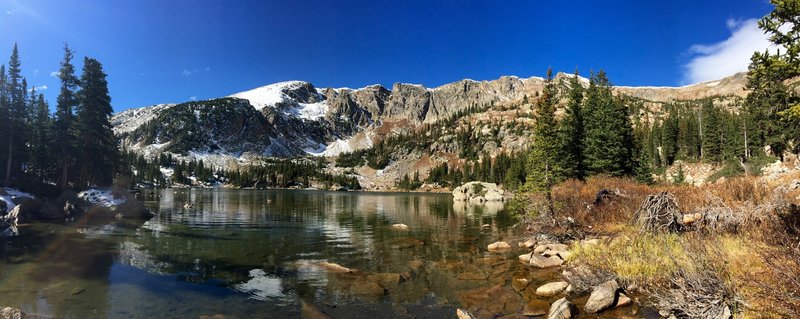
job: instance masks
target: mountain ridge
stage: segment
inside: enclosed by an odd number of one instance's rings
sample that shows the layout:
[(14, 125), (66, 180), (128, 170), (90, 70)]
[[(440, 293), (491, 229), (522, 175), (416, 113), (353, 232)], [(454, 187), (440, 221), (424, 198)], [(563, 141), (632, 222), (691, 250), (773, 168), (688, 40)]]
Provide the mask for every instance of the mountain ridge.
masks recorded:
[[(151, 156), (163, 152), (189, 157), (217, 157), (216, 166), (230, 166), (231, 161), (242, 163), (242, 158), (316, 156), (335, 156), (341, 153), (369, 147), (384, 137), (402, 133), (423, 125), (432, 125), (443, 120), (471, 110), (483, 109), (487, 112), (499, 114), (493, 107), (516, 108), (527, 98), (536, 96), (544, 87), (544, 78), (538, 77), (521, 78), (516, 76), (503, 76), (497, 79), (480, 81), (464, 79), (430, 89), (418, 84), (394, 83), (390, 89), (378, 84), (357, 89), (343, 88), (318, 88), (306, 81), (286, 81), (271, 84), (213, 99), (172, 104), (161, 104), (125, 110), (112, 116), (112, 124), (125, 149)], [(614, 93), (645, 100), (651, 110), (658, 110), (662, 104), (672, 101), (718, 97), (726, 104), (745, 95), (746, 74), (738, 73), (725, 78), (678, 87), (641, 87), (613, 86)], [(553, 79), (561, 85), (574, 75), (560, 72)], [(238, 141), (224, 134), (240, 135), (246, 141)], [(588, 85), (588, 79), (580, 77), (580, 84)]]

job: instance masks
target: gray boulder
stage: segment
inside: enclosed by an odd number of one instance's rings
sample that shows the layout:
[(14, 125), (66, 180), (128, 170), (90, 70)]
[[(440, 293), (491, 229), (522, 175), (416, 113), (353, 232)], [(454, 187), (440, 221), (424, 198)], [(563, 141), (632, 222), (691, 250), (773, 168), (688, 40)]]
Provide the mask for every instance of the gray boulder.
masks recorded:
[(601, 284), (595, 287), (592, 292), (584, 308), (589, 313), (596, 313), (612, 307), (616, 300), (617, 292), (619, 288), (617, 281), (612, 279)]
[(578, 311), (576, 306), (569, 301), (565, 298), (561, 298), (553, 303), (550, 307), (547, 319), (571, 319), (576, 316)]
[(473, 181), (455, 188), (452, 193), (454, 201), (459, 202), (481, 203), (486, 202), (499, 202), (504, 201), (504, 190), (500, 189), (496, 184)]

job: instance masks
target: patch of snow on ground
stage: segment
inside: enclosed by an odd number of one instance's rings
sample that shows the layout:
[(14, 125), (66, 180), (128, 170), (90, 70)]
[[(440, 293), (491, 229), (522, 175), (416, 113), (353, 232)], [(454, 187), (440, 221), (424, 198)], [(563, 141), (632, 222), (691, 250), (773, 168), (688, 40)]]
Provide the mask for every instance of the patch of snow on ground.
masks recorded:
[(124, 204), (127, 200), (127, 198), (123, 196), (116, 198), (113, 194), (111, 190), (89, 189), (78, 193), (78, 197), (96, 205), (104, 207), (108, 207), (117, 206)]
[(283, 92), (284, 89), (296, 87), (305, 83), (301, 81), (288, 81), (286, 82), (281, 82), (257, 88), (247, 91), (230, 95), (229, 97), (245, 99), (258, 110), (260, 110), (266, 107), (273, 107), (277, 104), (290, 98)]
[(24, 192), (11, 188), (5, 188), (4, 191), (13, 198), (22, 197), (33, 198), (31, 199), (35, 198), (35, 196), (29, 193)]
[(174, 169), (172, 168), (170, 168), (160, 167), (160, 172), (166, 177), (172, 177), (174, 173)]

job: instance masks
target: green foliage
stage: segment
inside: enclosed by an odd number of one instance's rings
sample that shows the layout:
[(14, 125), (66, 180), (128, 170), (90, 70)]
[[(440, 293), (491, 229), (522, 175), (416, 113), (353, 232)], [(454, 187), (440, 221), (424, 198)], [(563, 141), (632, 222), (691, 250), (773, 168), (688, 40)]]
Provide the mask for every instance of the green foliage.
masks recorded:
[(565, 178), (563, 170), (560, 166), (561, 163), (560, 158), (561, 151), (557, 131), (557, 124), (555, 116), (555, 106), (557, 102), (557, 91), (555, 85), (552, 80), (552, 70), (548, 69), (547, 77), (542, 95), (536, 100), (536, 114), (535, 112), (536, 123), (534, 127), (531, 150), (528, 155), (526, 187), (531, 190), (540, 191), (549, 191), (551, 187)]
[(565, 177), (569, 178), (584, 179), (586, 175), (585, 159), (584, 155), (585, 129), (583, 110), (583, 99), (584, 89), (578, 79), (579, 74), (576, 69), (574, 76), (570, 78), (569, 85), (568, 100), (564, 117), (560, 122), (558, 126), (558, 136), (559, 146), (561, 150), (561, 165)]
[(623, 100), (616, 98), (612, 95), (611, 86), (603, 70), (592, 76), (587, 94), (584, 108), (586, 116), (586, 157), (588, 170), (594, 174), (609, 174), (614, 176), (632, 175), (634, 168), (633, 150), (634, 146), (632, 128), (627, 107)]
[(682, 164), (678, 164), (677, 170), (673, 179), (673, 183), (676, 184), (684, 184), (686, 181), (685, 175)]
[(745, 172), (740, 163), (733, 161), (726, 161), (720, 169), (710, 176), (708, 177), (707, 181), (712, 183), (717, 181), (720, 178), (729, 178), (743, 175)]
[(98, 185), (109, 185), (113, 180), (119, 157), (118, 146), (118, 141), (114, 135), (109, 119), (113, 112), (105, 73), (100, 62), (88, 57), (84, 59), (84, 64), (80, 82), (81, 88), (78, 94), (79, 102), (75, 122), (77, 146), (79, 150), (78, 164), (78, 186), (82, 187)]

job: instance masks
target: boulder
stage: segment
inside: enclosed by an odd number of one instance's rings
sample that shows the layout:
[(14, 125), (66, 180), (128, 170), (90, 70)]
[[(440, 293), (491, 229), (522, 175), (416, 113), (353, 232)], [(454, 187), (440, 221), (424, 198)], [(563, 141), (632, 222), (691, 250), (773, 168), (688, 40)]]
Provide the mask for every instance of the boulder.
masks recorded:
[(536, 289), (536, 295), (543, 297), (551, 297), (559, 294), (563, 292), (569, 285), (569, 283), (564, 281), (557, 282), (552, 282), (541, 286)]
[(453, 195), (453, 200), (457, 202), (465, 202), (476, 203), (504, 201), (504, 190), (500, 189), (496, 184), (472, 181), (455, 188), (452, 193)]
[(536, 242), (533, 238), (529, 239), (524, 242), (519, 242), (518, 245), (519, 247), (524, 248), (530, 248), (534, 246), (535, 246)]
[(51, 220), (62, 219), (76, 216), (83, 213), (85, 208), (85, 202), (78, 197), (77, 193), (67, 190), (54, 199), (44, 201), (40, 209), (36, 212), (35, 217), (36, 219), (47, 220)]
[(529, 265), (531, 260), (533, 256), (531, 253), (527, 253), (525, 254), (519, 255), (518, 260), (519, 258), (519, 261), (526, 265)]
[(550, 307), (547, 318), (550, 319), (570, 319), (574, 318), (577, 314), (577, 307), (565, 298), (562, 298), (554, 302)]
[(596, 313), (612, 307), (616, 300), (617, 291), (619, 290), (619, 286), (616, 280), (609, 280), (595, 287), (592, 292), (584, 308), (589, 313)]
[(488, 245), (487, 248), (490, 251), (503, 251), (510, 250), (511, 246), (506, 242), (502, 241), (499, 241)]
[(565, 262), (563, 260), (557, 257), (546, 257), (538, 255), (533, 255), (530, 259), (529, 265), (541, 268), (547, 268), (556, 267), (561, 265)]
[(629, 305), (633, 302), (632, 301), (628, 296), (623, 293), (619, 293), (617, 300), (614, 306), (615, 308), (617, 307), (621, 307)]
[(87, 212), (92, 214), (93, 216), (108, 217), (139, 218), (150, 218), (154, 215), (147, 210), (142, 202), (136, 199), (134, 195), (125, 190), (117, 189), (89, 189), (77, 194), (77, 197), (87, 203), (88, 208)]

